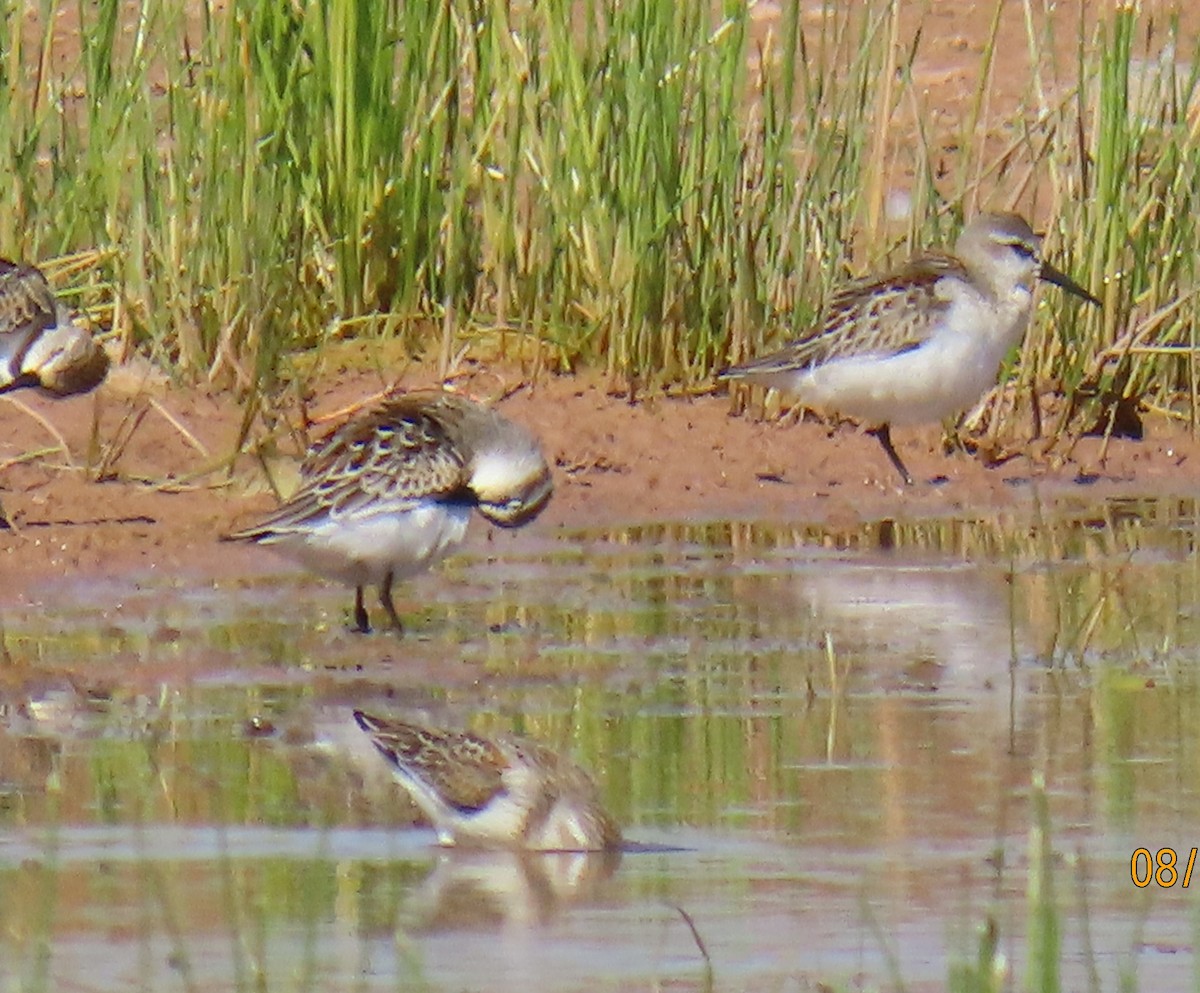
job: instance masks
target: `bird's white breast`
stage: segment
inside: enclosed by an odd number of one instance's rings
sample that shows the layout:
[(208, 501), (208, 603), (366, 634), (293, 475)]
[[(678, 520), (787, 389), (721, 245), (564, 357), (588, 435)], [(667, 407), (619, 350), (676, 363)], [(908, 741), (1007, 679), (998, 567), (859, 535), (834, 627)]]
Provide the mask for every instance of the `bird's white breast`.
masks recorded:
[(917, 348), (893, 355), (864, 354), (837, 360), (804, 371), (796, 377), (794, 388), (801, 401), (810, 406), (860, 419), (869, 424), (889, 423), (899, 425), (937, 421), (972, 406), (994, 385), (1004, 355), (1021, 339), (1030, 317), (1031, 293), (1019, 286), (1004, 298), (987, 297), (960, 280), (945, 279), (937, 289), (949, 305), (933, 334)]
[(273, 549), (294, 559), (314, 573), (355, 586), (381, 583), (388, 572), (397, 580), (413, 575), (436, 563), (465, 538), (471, 510), (466, 505), (427, 500), (396, 510), (374, 509), (315, 522), (304, 530), (281, 534), (269, 542)]

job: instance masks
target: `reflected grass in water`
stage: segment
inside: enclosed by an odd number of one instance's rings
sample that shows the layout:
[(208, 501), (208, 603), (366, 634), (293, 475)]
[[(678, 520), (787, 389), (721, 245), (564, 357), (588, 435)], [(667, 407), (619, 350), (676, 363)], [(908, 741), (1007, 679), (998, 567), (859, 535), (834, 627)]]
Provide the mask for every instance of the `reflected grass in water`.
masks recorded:
[[(641, 652), (677, 659), (689, 655), (701, 638), (709, 646), (726, 642), (744, 657), (744, 641), (778, 639), (781, 647), (810, 647), (825, 641), (809, 610), (783, 611), (789, 603), (802, 605), (805, 582), (836, 563), (857, 562), (867, 568), (903, 562), (922, 574), (957, 563), (974, 570), (1009, 569), (1014, 616), (1027, 621), (1041, 661), (1080, 665), (1107, 652), (1164, 658), (1178, 642), (1194, 640), (1200, 576), (1194, 563), (1196, 504), (1184, 501), (1111, 501), (1095, 509), (1032, 520), (1021, 514), (972, 521), (874, 522), (851, 528), (745, 523), (644, 526), (608, 531), (571, 531), (481, 570), (475, 555), (456, 556), (438, 576), (424, 577), (404, 588), (419, 640), (457, 647), (495, 672), (517, 672), (552, 654), (556, 670), (604, 667), (604, 649), (623, 657)], [(16, 661), (44, 667), (98, 663), (169, 665), (205, 646), (224, 669), (304, 665), (341, 647), (346, 660), (384, 654), (379, 646), (346, 637), (336, 589), (290, 573), (284, 584), (277, 578), (223, 584), (205, 592), (203, 609), (162, 580), (94, 591), (95, 604), (51, 617), (27, 617), (8, 625), (4, 641)], [(1157, 564), (1163, 574), (1142, 580)]]
[[(308, 857), (241, 857), (214, 827), (215, 840), (208, 855), (177, 861), (159, 851), (116, 848), (118, 859), (56, 864), (50, 849), (43, 864), (0, 870), (6, 898), (0, 916), (4, 936), (0, 978), (23, 989), (59, 989), (66, 977), (88, 977), (89, 988), (288, 990), (326, 989), (372, 957), (368, 946), (382, 942), (401, 949), (408, 940), (399, 914), (400, 894), (416, 890), (428, 873), (427, 859), (380, 864), (335, 860), (320, 853), (320, 841), (308, 844)], [(417, 984), (421, 979), (419, 958), (409, 950), (399, 958), (399, 976)], [(42, 913), (26, 915), (24, 908), (40, 908)]]
[[(394, 988), (415, 974), (462, 977), (443, 957), (439, 926), (410, 934), (431, 861), (427, 832), (364, 833), (363, 826), (408, 825), (412, 815), (375, 796), (352, 772), (321, 764), (289, 724), (321, 706), (348, 717), (349, 701), (389, 699), (486, 732), (516, 731), (568, 752), (596, 774), (607, 802), (635, 840), (700, 832), (680, 860), (625, 860), (604, 909), (552, 903), (556, 932), (584, 923), (645, 952), (627, 921), (669, 900), (687, 907), (712, 950), (717, 984), (851, 975), (852, 967), (790, 958), (781, 938), (820, 927), (806, 914), (843, 914), (850, 934), (872, 914), (917, 989), (942, 951), (941, 920), (994, 921), (997, 939), (973, 931), (959, 938), (974, 963), (963, 982), (995, 977), (994, 939), (1017, 976), (1032, 974), (1029, 839), (1040, 815), (1032, 775), (1043, 775), (1054, 860), (1071, 860), (1052, 897), (1062, 928), (1055, 959), (1066, 987), (1087, 967), (1110, 972), (1109, 945), (1131, 947), (1130, 847), (1181, 844), (1200, 811), (1200, 687), (1195, 668), (1195, 506), (1117, 503), (1047, 520), (869, 524), (845, 529), (736, 524), (578, 532), (479, 568), (465, 555), (428, 580), (427, 625), (405, 642), (328, 637), (297, 622), (340, 593), (297, 579), (234, 602), (216, 633), (153, 585), (123, 596), (135, 620), (113, 611), (101, 630), (87, 601), (55, 618), (58, 640), (39, 641), (44, 618), (6, 623), (11, 673), (87, 673), (93, 692), (27, 690), (43, 704), (0, 730), (0, 887), (23, 894), (57, 872), (53, 902), (5, 901), (3, 932), (78, 951), (108, 906), (157, 967), (182, 940), (192, 972), (219, 945), (233, 984), (266, 976), (270, 985), (338, 988), (349, 961), (380, 961)], [(663, 912), (676, 958), (685, 987), (696, 957), (678, 918)], [(1146, 920), (1160, 933), (1185, 894), (1166, 894)], [(767, 977), (746, 955), (760, 941), (780, 957)], [(1144, 976), (1175, 975), (1168, 965), (1133, 955), (1131, 967)], [(1082, 914), (1099, 922), (1095, 956), (1081, 948)], [(546, 889), (518, 872), (500, 892)], [(871, 974), (888, 972), (871, 941)], [(286, 971), (280, 947), (307, 965)], [(190, 920), (201, 909), (227, 931)], [(38, 966), (22, 951), (22, 983)], [(277, 656), (290, 630), (301, 647)], [(833, 933), (812, 947), (844, 948)], [(89, 847), (103, 828), (107, 847)]]

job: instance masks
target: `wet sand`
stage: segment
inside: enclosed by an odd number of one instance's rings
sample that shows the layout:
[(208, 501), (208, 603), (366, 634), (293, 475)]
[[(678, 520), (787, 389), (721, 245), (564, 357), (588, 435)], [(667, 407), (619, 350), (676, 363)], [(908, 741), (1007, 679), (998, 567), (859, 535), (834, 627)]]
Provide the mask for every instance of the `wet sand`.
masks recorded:
[[(1093, 502), (1106, 497), (1190, 495), (1200, 490), (1200, 448), (1183, 427), (1160, 416), (1147, 418), (1143, 441), (1085, 437), (1072, 446), (1012, 438), (1005, 445), (1014, 454), (997, 466), (962, 451), (946, 454), (938, 425), (895, 431), (895, 442), (918, 483), (904, 488), (876, 441), (851, 424), (831, 425), (810, 417), (792, 425), (761, 417), (761, 407), (736, 415), (726, 394), (679, 398), (658, 395), (632, 404), (593, 376), (546, 376), (530, 385), (516, 371), (491, 368), (457, 383), (457, 388), (485, 400), (500, 396), (499, 409), (537, 432), (555, 474), (555, 499), (532, 527), (542, 529), (665, 520), (755, 519), (820, 522), (842, 527), (870, 519), (978, 515), (1054, 502)], [(112, 390), (64, 402), (26, 395), (0, 409), (0, 499), (15, 527), (0, 534), (0, 602), (20, 603), (27, 583), (124, 571), (179, 572), (217, 577), (258, 569), (263, 551), (218, 544), (217, 535), (270, 509), (276, 503), (259, 461), (249, 455), (214, 470), (233, 450), (243, 411), (230, 395), (171, 388), (153, 399), (115, 397)], [(349, 373), (326, 385), (308, 410), (311, 418), (337, 411), (378, 390), (378, 378)], [(276, 433), (282, 459), (296, 462), (300, 445), (283, 430)], [(96, 465), (128, 438), (97, 482)], [(478, 520), (471, 540), (487, 541), (489, 529)], [(88, 456), (94, 423), (99, 455)], [(404, 387), (437, 385), (413, 376)], [(1014, 430), (1028, 429), (1028, 418), (1015, 418)], [(53, 434), (66, 442), (69, 460)]]

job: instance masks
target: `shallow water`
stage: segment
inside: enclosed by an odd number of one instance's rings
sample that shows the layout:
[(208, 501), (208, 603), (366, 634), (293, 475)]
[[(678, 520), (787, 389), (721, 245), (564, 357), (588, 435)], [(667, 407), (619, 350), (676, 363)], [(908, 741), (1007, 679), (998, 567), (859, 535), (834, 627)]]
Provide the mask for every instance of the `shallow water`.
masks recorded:
[[(828, 528), (766, 524), (668, 525), (484, 539), (397, 597), (411, 631), (405, 639), (347, 635), (349, 596), (264, 557), (262, 575), (229, 585), (199, 575), (51, 585), (30, 592), (44, 610), (5, 612), (0, 735), (0, 987), (7, 989), (480, 989), (707, 988), (732, 989), (941, 988), (995, 936), (988, 967), (1019, 987), (1041, 960), (1059, 962), (1066, 988), (1116, 988), (1124, 975), (1157, 990), (1193, 987), (1196, 916), (1183, 886), (1133, 885), (1133, 851), (1175, 848), (1182, 874), (1198, 836), (1200, 742), (1195, 504), (1123, 501), (1035, 517)], [(448, 854), (435, 849), (348, 720), (354, 704), (488, 730), (516, 730), (570, 753), (595, 773), (630, 838), (679, 850), (627, 853), (620, 859)]]

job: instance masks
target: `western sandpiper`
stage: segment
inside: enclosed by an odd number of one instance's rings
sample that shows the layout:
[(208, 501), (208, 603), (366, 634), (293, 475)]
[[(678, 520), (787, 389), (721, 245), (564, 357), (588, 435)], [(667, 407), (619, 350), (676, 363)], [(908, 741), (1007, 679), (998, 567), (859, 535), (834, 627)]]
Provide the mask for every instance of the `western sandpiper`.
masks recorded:
[(72, 321), (69, 313), (52, 292), (42, 272), (35, 267), (0, 259), (0, 393), (23, 388), (36, 388), (56, 396), (66, 396), (90, 391), (104, 379), (109, 365), (108, 355), (89, 332)]
[(354, 711), (354, 717), (436, 831), (440, 844), (448, 846), (523, 849), (538, 851), (597, 851), (617, 848), (621, 843), (621, 830), (601, 805), (598, 789), (590, 776), (576, 765), (537, 743), (511, 736), (486, 737), (469, 732), (443, 731)]
[(366, 585), (378, 586), (381, 605), (397, 632), (404, 628), (392, 602), (392, 583), (428, 568), (464, 540), (472, 508), (500, 527), (515, 527), (530, 521), (545, 507), (553, 491), (550, 471), (533, 435), (493, 410), (458, 395), (437, 390), (394, 395), (344, 423), (310, 449), (301, 467), (301, 479), (298, 491), (264, 521), (226, 536), (225, 540), (254, 542), (269, 546), (318, 574), (355, 586), (354, 621), (359, 632), (371, 630), (362, 595)]
[(973, 219), (962, 231), (953, 254), (923, 253), (888, 275), (854, 282), (835, 292), (819, 325), (809, 334), (775, 352), (721, 372), (720, 378), (741, 380), (795, 394), (804, 406), (859, 419), (874, 434), (907, 485), (913, 479), (891, 443), (890, 427), (939, 420), (967, 409), (994, 385), (1004, 356), (1021, 340), (1030, 320), (1035, 280), (1042, 278), (1097, 306), (1101, 302), (1059, 270), (1040, 258), (1041, 240), (1022, 217), (1009, 213), (985, 213)]
[[(24, 388), (32, 388), (59, 397), (89, 392), (103, 380), (110, 366), (107, 354), (89, 332), (72, 321), (69, 313), (52, 292), (43, 273), (36, 267), (0, 259), (0, 394)], [(0, 529), (12, 527), (0, 506)]]

